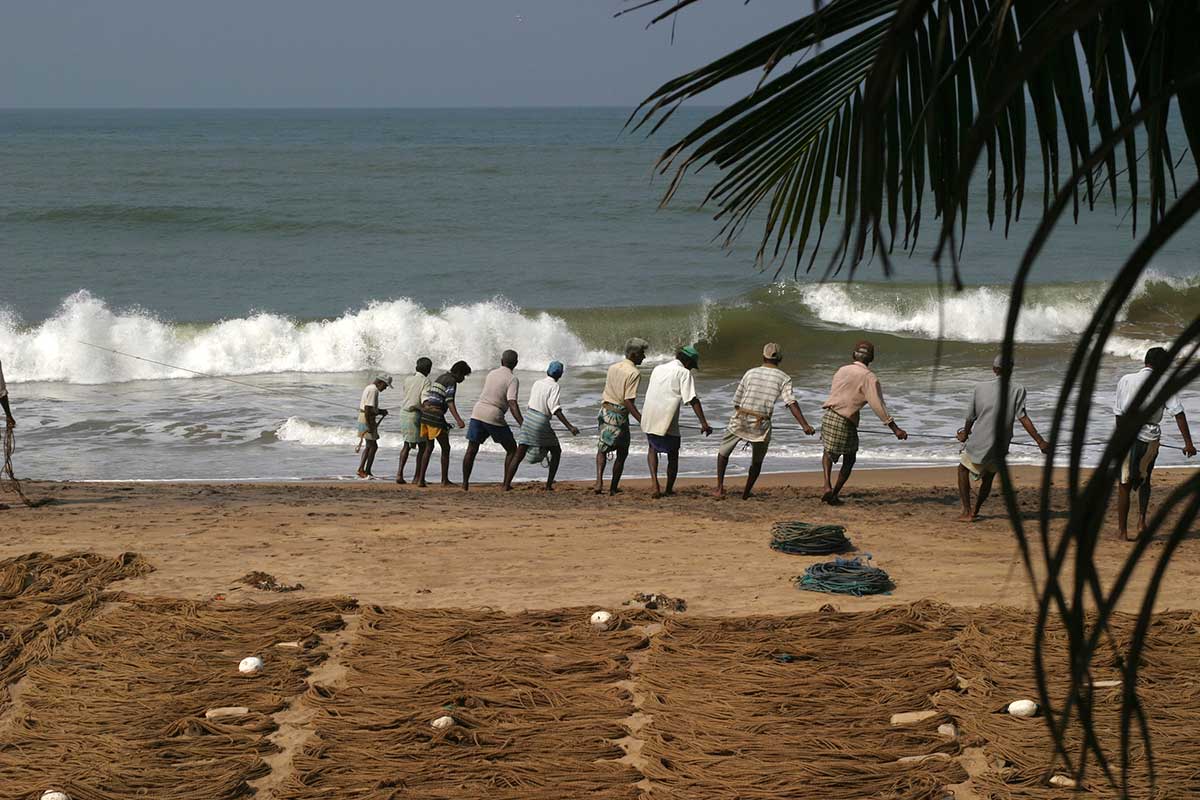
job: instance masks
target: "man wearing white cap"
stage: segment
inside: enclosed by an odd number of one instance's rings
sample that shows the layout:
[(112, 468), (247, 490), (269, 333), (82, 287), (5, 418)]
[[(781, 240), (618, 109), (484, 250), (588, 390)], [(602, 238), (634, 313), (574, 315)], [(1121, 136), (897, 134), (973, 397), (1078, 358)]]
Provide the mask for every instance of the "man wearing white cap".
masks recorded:
[[(989, 495), (1000, 458), (1008, 453), (1012, 437), (1014, 421), (1018, 419), (1043, 453), (1049, 449), (1049, 445), (1041, 436), (1027, 414), (1026, 405), (1026, 388), (1010, 380), (1004, 420), (998, 418), (1001, 380), (1006, 373), (1011, 373), (1011, 364), (1005, 364), (999, 355), (993, 361), (994, 378), (976, 385), (966, 416), (964, 427), (957, 434), (958, 441), (965, 443), (958, 472), (958, 484), (962, 509), (959, 521), (974, 522), (982, 505)], [(981, 481), (978, 496), (973, 508), (971, 504), (971, 480)]]
[(752, 449), (752, 461), (742, 497), (748, 499), (760, 473), (771, 438), (773, 413), (776, 402), (782, 401), (808, 436), (816, 432), (805, 418), (794, 395), (791, 377), (779, 368), (782, 356), (778, 343), (769, 343), (763, 347), (763, 364), (745, 373), (734, 394), (734, 411), (719, 449), (717, 461), (717, 497), (725, 496), (724, 480), (729, 459), (736, 447), (744, 443)]
[(388, 414), (388, 410), (379, 408), (379, 396), (381, 392), (391, 387), (394, 382), (389, 375), (380, 375), (364, 388), (360, 403), (357, 429), (360, 440), (360, 448), (365, 442), (357, 474), (361, 478), (372, 478), (373, 461), (378, 450), (378, 422)]

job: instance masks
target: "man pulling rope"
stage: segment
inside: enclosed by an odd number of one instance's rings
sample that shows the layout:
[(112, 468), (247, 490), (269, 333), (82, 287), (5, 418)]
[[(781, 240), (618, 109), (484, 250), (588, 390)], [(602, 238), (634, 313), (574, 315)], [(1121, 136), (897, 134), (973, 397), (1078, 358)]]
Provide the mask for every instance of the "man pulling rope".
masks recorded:
[(15, 433), (16, 421), (12, 414), (7, 388), (3, 373), (3, 366), (0, 362), (0, 406), (3, 410), (5, 415), (3, 442), (4, 459), (0, 477), (20, 498), (27, 507), (34, 507), (44, 504), (41, 502), (31, 501), (24, 493), (19, 480), (15, 477), (12, 461), (12, 456), (15, 451)]

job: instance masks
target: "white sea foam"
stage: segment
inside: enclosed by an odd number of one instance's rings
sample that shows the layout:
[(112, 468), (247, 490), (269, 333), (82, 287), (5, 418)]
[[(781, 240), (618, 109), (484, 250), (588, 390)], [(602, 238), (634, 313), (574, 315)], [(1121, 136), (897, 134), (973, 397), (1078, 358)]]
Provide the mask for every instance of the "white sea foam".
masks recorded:
[(405, 373), (419, 356), (429, 356), (439, 368), (463, 358), (477, 368), (493, 364), (506, 347), (519, 351), (523, 368), (544, 369), (552, 359), (571, 365), (607, 364), (615, 354), (589, 349), (562, 319), (547, 313), (527, 314), (503, 299), (430, 310), (408, 299), (379, 302), (330, 320), (300, 322), (278, 314), (259, 313), (206, 326), (184, 326), (160, 320), (144, 310), (117, 311), (84, 290), (68, 297), (53, 316), (33, 328), (23, 328), (10, 318), (0, 318), (0, 358), (6, 363), (6, 377), (12, 382), (49, 381), (96, 384), (137, 380), (190, 377), (189, 373), (96, 350), (82, 341), (204, 373), (225, 376), (295, 372), (308, 373), (354, 372), (378, 368)]
[[(797, 287), (801, 301), (815, 317), (823, 321), (854, 328), (932, 338), (940, 336), (950, 340), (972, 342), (999, 342), (1003, 337), (1010, 297), (1007, 287), (975, 287), (957, 293), (947, 291), (940, 300), (934, 289), (909, 286), (822, 284), (805, 284)], [(1024, 342), (1053, 342), (1073, 338), (1085, 330), (1106, 289), (1106, 284), (1096, 282), (1063, 286), (1033, 287), (1029, 292), (1017, 325), (1017, 340)], [(1149, 272), (1134, 291), (1131, 300), (1139, 299), (1155, 284), (1164, 284), (1179, 289), (1191, 289), (1200, 282), (1195, 276), (1184, 278)], [(1115, 336), (1107, 342), (1106, 351), (1113, 355), (1140, 358), (1148, 346), (1165, 343)]]
[[(284, 421), (275, 431), (276, 438), (280, 441), (307, 446), (321, 446), (352, 447), (359, 441), (357, 433), (354, 428), (317, 423), (293, 416)], [(392, 437), (381, 430), (380, 441), (381, 446), (389, 445)]]

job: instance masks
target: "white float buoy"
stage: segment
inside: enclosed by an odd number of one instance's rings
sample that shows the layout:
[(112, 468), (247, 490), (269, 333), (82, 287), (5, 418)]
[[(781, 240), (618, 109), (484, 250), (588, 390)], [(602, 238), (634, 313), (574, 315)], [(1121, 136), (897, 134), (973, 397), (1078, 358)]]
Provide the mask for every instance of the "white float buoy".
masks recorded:
[(1031, 700), (1023, 699), (1010, 702), (1006, 708), (1007, 713), (1015, 717), (1024, 718), (1028, 718), (1036, 716), (1039, 710), (1038, 704)]
[(444, 730), (452, 727), (456, 724), (456, 720), (452, 716), (444, 715), (435, 719), (430, 723), (433, 728), (440, 730)]
[(613, 616), (610, 612), (603, 610), (598, 610), (593, 613), (590, 618), (590, 622), (593, 627), (601, 630), (605, 630), (609, 628), (613, 620)]
[(1064, 775), (1055, 775), (1049, 779), (1048, 783), (1053, 786), (1065, 788), (1074, 788), (1078, 786), (1077, 781)]
[(238, 668), (240, 673), (247, 675), (252, 675), (257, 674), (262, 671), (264, 664), (263, 660), (259, 657), (255, 656), (250, 656), (241, 660)]
[(958, 737), (958, 733), (955, 723), (945, 723), (940, 725), (937, 730), (938, 734), (946, 738), (955, 739)]
[(69, 795), (64, 792), (55, 790), (47, 790), (41, 796), (41, 800), (70, 800)]

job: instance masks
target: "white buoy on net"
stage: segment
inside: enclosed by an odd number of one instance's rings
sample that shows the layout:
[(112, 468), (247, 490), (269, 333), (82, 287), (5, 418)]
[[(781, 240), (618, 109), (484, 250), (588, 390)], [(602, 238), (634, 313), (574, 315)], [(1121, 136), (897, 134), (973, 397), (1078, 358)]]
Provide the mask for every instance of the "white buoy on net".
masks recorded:
[(435, 719), (430, 723), (432, 727), (439, 730), (443, 730), (451, 728), (456, 724), (456, 720), (452, 716), (444, 715)]
[(238, 668), (240, 673), (247, 675), (255, 675), (262, 671), (264, 664), (263, 660), (259, 657), (255, 656), (250, 656), (241, 660)]
[(1055, 775), (1048, 780), (1049, 784), (1053, 786), (1064, 788), (1075, 788), (1079, 785), (1077, 781), (1065, 775)]
[(1014, 717), (1025, 718), (1035, 717), (1039, 711), (1039, 707), (1037, 703), (1031, 700), (1025, 699), (1022, 699), (1010, 702), (1006, 708), (1007, 713)]
[(68, 794), (64, 792), (56, 790), (49, 790), (42, 793), (40, 800), (71, 800)]
[(590, 616), (590, 622), (593, 627), (599, 630), (607, 630), (612, 624), (613, 620), (613, 616), (610, 612), (603, 610), (597, 610)]

